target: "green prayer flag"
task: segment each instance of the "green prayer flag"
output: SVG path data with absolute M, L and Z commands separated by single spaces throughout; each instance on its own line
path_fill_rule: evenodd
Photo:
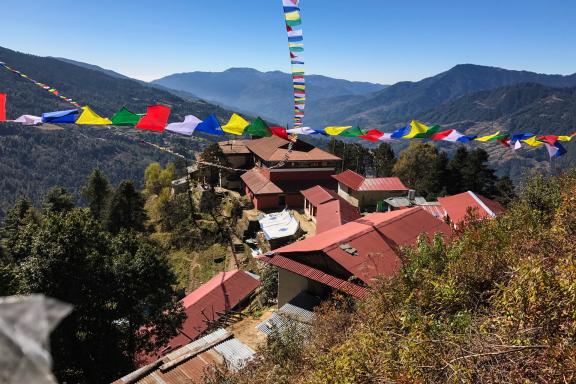
M 363 135 L 364 135 L 365 132 L 360 129 L 360 128 L 356 126 L 351 128 L 350 128 L 341 133 L 339 136 L 346 137 L 357 137 Z
M 111 119 L 113 125 L 122 126 L 135 126 L 139 121 L 144 114 L 136 114 L 129 111 L 126 107 L 122 107 L 122 109 L 115 113 Z
M 430 127 L 429 127 L 426 132 L 417 134 L 413 137 L 416 138 L 429 138 L 434 134 L 438 132 L 441 128 L 442 127 L 438 125 L 434 125 Z
M 267 137 L 272 136 L 272 133 L 265 122 L 259 117 L 257 117 L 251 124 L 247 126 L 244 132 L 246 134 L 248 134 L 254 136 L 263 137 Z

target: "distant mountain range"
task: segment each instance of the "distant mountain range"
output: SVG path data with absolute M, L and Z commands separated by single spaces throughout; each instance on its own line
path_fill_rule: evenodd
M 235 110 L 261 116 L 284 125 L 291 121 L 293 107 L 291 75 L 280 71 L 262 72 L 249 68 L 232 68 L 222 72 L 195 72 L 175 74 L 156 80 L 150 83 L 175 90 L 188 92 L 201 98 Z M 364 95 L 385 89 L 385 85 L 363 82 L 357 82 L 316 75 L 306 75 L 307 108 L 312 110 L 320 99 L 335 97 L 342 97 L 353 98 L 359 95 Z
M 417 82 L 403 82 L 397 83 L 380 91 L 351 98 L 345 97 L 325 98 L 317 105 L 307 111 L 306 124 L 316 125 L 329 124 L 355 124 L 366 127 L 375 128 L 389 127 L 392 123 L 405 121 L 414 118 L 419 118 L 420 114 L 430 109 L 468 94 L 480 91 L 493 89 L 504 86 L 522 83 L 536 83 L 553 87 L 571 87 L 576 86 L 576 74 L 567 76 L 539 74 L 525 71 L 506 70 L 499 68 L 468 64 L 458 65 L 447 71 Z

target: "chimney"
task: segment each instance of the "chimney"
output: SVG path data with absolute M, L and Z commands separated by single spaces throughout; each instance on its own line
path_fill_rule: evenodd
M 411 203 L 412 202 L 415 200 L 415 195 L 416 191 L 411 189 L 408 192 L 408 199 Z

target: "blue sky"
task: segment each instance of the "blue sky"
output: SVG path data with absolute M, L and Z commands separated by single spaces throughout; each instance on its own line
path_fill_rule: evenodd
M 320 74 L 341 78 L 391 84 L 403 80 L 419 80 L 446 70 L 460 63 L 471 63 L 538 72 L 568 74 L 576 72 L 576 2 L 552 0 L 410 1 L 367 0 L 301 0 L 307 73 Z M 98 0 L 89 2 L 65 0 L 20 0 L 3 2 L 0 11 L 0 46 L 28 53 L 46 56 L 60 56 L 99 65 L 139 79 L 150 80 L 177 72 L 200 71 L 220 71 L 232 67 L 251 67 L 261 70 L 289 70 L 289 61 L 280 0 L 239 1 L 235 0 Z

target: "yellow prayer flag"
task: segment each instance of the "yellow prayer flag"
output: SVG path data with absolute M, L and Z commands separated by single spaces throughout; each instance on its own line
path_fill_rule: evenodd
M 525 143 L 531 146 L 536 147 L 542 146 L 544 143 L 538 140 L 536 136 L 534 136 L 522 141 Z
M 300 15 L 299 11 L 291 11 L 293 12 L 289 12 L 285 13 L 285 20 L 292 21 L 296 21 L 300 19 Z
M 83 125 L 111 125 L 112 121 L 109 119 L 101 117 L 97 114 L 88 106 L 84 106 L 82 109 L 82 113 L 78 119 L 76 120 L 76 124 Z
M 245 129 L 249 124 L 245 119 L 235 113 L 233 113 L 230 119 L 226 125 L 222 126 L 222 131 L 236 135 L 242 135 Z
M 497 131 L 497 132 L 491 135 L 484 136 L 476 138 L 475 140 L 478 141 L 484 142 L 492 140 L 498 136 L 500 135 L 500 131 Z
M 305 90 L 305 86 L 303 85 L 294 85 L 294 89 Z
M 340 135 L 340 134 L 348 129 L 352 128 L 352 126 L 329 126 L 324 129 L 324 130 L 328 135 L 335 136 Z
M 569 136 L 563 135 L 562 136 L 558 136 L 558 141 L 571 141 L 571 140 L 573 136 Z
M 426 125 L 418 121 L 414 120 L 412 120 L 410 124 L 411 128 L 410 133 L 406 134 L 408 135 L 403 136 L 403 138 L 414 138 L 416 135 L 426 133 L 428 130 L 430 128 Z

